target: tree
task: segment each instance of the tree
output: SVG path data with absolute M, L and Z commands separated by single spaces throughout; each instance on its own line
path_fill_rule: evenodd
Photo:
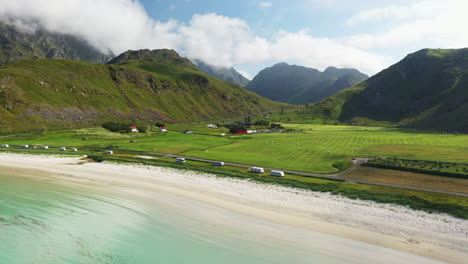
M 157 122 L 156 121 L 155 126 L 159 128 L 161 127 L 165 127 L 165 124 L 160 122 Z
M 142 125 L 137 125 L 138 129 L 140 133 L 146 133 L 148 128 L 148 126 L 144 124 L 140 124 Z
M 102 124 L 102 127 L 112 132 L 126 133 L 130 133 L 131 131 L 130 124 L 117 122 L 112 122 L 112 121 L 110 122 L 106 122 Z
M 258 126 L 264 126 L 268 127 L 270 124 L 271 123 L 267 120 L 257 120 L 256 122 L 255 120 L 255 125 Z

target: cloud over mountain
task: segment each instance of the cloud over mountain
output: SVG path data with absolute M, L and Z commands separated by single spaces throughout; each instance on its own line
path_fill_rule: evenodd
M 274 61 L 289 61 L 311 67 L 322 69 L 330 65 L 338 67 L 353 67 L 370 74 L 376 73 L 394 62 L 394 58 L 382 54 L 378 49 L 396 47 L 403 44 L 418 46 L 430 39 L 437 39 L 436 43 L 443 47 L 467 44 L 468 39 L 460 34 L 452 41 L 443 37 L 445 28 L 450 36 L 454 35 L 459 27 L 452 27 L 460 17 L 466 22 L 466 16 L 459 15 L 464 9 L 455 10 L 453 5 L 439 9 L 440 13 L 433 20 L 429 18 L 435 14 L 429 8 L 440 6 L 437 0 L 428 0 L 405 6 L 393 6 L 361 11 L 347 21 L 348 26 L 356 27 L 378 20 L 397 20 L 394 28 L 378 33 L 367 33 L 331 38 L 314 36 L 314 28 L 308 28 L 295 32 L 280 30 L 268 36 L 260 35 L 244 20 L 211 13 L 203 14 L 195 14 L 189 22 L 185 23 L 176 20 L 160 21 L 151 18 L 138 0 L 49 0 L 45 1 L 29 0 L 0 0 L 0 21 L 14 25 L 24 31 L 31 32 L 39 28 L 54 32 L 71 34 L 82 38 L 102 51 L 112 50 L 116 54 L 131 49 L 147 48 L 151 49 L 168 48 L 175 49 L 185 56 L 202 60 L 214 65 L 229 66 L 236 64 L 259 64 Z M 462 5 L 463 0 L 448 0 L 443 3 Z M 413 24 L 412 19 L 417 19 Z

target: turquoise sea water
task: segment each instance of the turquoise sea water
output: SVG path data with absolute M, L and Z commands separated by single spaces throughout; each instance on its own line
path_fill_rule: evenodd
M 10 264 L 23 263 L 149 263 L 237 263 L 310 263 L 311 259 L 270 246 L 266 243 L 260 243 L 211 229 L 209 225 L 200 223 L 187 217 L 182 217 L 141 202 L 100 194 L 69 187 L 18 177 L 0 175 L 0 263 Z
M 0 264 L 56 264 L 71 263 L 82 264 L 95 263 L 116 264 L 120 263 L 151 264 L 155 263 L 168 264 L 228 264 L 317 263 L 321 264 L 378 263 L 388 257 L 386 263 L 436 263 L 425 259 L 415 260 L 406 254 L 354 241 L 336 238 L 329 241 L 324 234 L 312 233 L 313 241 L 305 243 L 306 249 L 297 246 L 301 238 L 309 235 L 288 226 L 286 232 L 297 233 L 298 242 L 281 238 L 284 226 L 280 228 L 270 223 L 266 233 L 274 233 L 278 228 L 282 231 L 272 239 L 257 234 L 258 228 L 262 228 L 262 220 L 248 219 L 244 216 L 190 200 L 162 199 L 162 203 L 149 203 L 51 183 L 22 177 L 2 175 L 0 170 Z M 222 223 L 231 221 L 241 223 L 241 228 L 226 228 Z M 370 253 L 375 257 L 365 258 L 366 253 Z M 171 201 L 175 202 L 169 206 L 164 205 Z M 195 208 L 192 212 L 186 208 Z M 204 209 L 210 212 L 207 216 Z

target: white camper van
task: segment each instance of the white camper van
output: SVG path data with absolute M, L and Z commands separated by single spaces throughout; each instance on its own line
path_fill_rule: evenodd
M 273 170 L 271 172 L 271 176 L 282 177 L 286 176 L 285 175 L 283 171 L 279 171 Z
M 176 158 L 176 162 L 181 163 L 185 163 L 186 162 L 185 158 Z
M 250 167 L 250 172 L 257 173 L 264 173 L 264 169 L 259 167 L 252 167 L 251 169 Z

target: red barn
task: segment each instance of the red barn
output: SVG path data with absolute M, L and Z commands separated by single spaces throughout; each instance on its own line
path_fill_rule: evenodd
M 245 129 L 230 129 L 230 133 L 235 134 L 246 134 L 249 132 Z

